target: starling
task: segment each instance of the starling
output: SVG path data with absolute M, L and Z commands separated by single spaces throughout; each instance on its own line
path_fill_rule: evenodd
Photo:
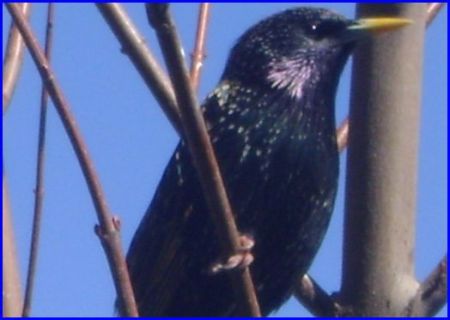
M 324 237 L 334 205 L 338 178 L 338 154 L 335 130 L 334 101 L 340 74 L 358 39 L 363 38 L 367 30 L 386 30 L 405 23 L 400 19 L 375 19 L 351 20 L 325 9 L 301 7 L 288 10 L 265 19 L 249 29 L 237 42 L 231 52 L 220 82 L 201 106 L 239 230 L 255 242 L 251 252 L 254 259 L 250 269 L 262 314 L 267 315 L 281 306 L 291 295 L 295 281 L 307 271 Z M 211 272 L 213 264 L 221 259 L 222 253 L 208 210 L 199 180 L 186 145 L 180 142 L 166 168 L 155 195 L 132 241 L 127 257 L 127 261 L 140 316 L 238 316 L 238 301 L 234 298 L 228 273 L 234 271 Z

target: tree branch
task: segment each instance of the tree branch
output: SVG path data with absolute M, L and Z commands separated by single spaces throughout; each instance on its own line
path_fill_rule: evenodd
M 9 201 L 9 196 L 5 174 L 3 174 L 2 211 L 2 233 L 3 241 L 2 245 L 3 253 L 3 273 L 2 277 L 3 281 L 2 293 L 3 309 L 2 313 L 3 317 L 20 317 L 23 304 L 22 298 L 20 278 L 16 250 L 13 228 L 11 209 Z
M 340 311 L 341 308 L 335 300 L 306 273 L 303 277 L 299 278 L 295 285 L 294 296 L 301 302 L 303 306 L 311 312 L 314 316 L 321 317 L 335 317 L 342 313 Z
M 9 202 L 9 196 L 6 178 L 3 169 L 2 195 L 3 199 L 2 216 L 2 227 L 3 273 L 2 277 L 3 281 L 3 289 L 2 293 L 3 309 L 2 315 L 5 317 L 20 317 L 23 304 L 21 291 L 21 287 L 18 263 L 17 259 L 11 210 Z M 2 88 L 3 117 L 5 117 L 5 113 L 11 101 L 16 84 L 18 80 L 23 60 L 24 44 L 19 32 L 12 20 L 10 28 L 8 40 L 6 45 L 4 62 L 3 63 L 3 90 Z M 26 19 L 28 19 L 31 9 L 31 5 L 24 3 L 19 5 Z
M 195 44 L 194 50 L 192 54 L 191 70 L 190 71 L 191 83 L 193 91 L 196 92 L 198 89 L 199 82 L 201 69 L 203 65 L 203 61 L 205 57 L 205 42 L 210 10 L 210 3 L 201 3 L 199 9 L 198 21 L 197 28 Z
M 44 187 L 44 163 L 45 149 L 46 127 L 47 108 L 48 100 L 48 94 L 43 83 L 41 94 L 40 117 L 39 126 L 37 159 L 36 176 L 34 214 L 29 257 L 27 278 L 24 302 L 22 313 L 22 317 L 29 317 L 31 309 L 33 290 L 35 281 L 36 268 L 39 246 L 39 242 L 42 217 L 42 210 Z M 53 38 L 54 14 L 54 3 L 49 3 L 48 6 L 46 30 L 45 43 L 45 55 L 48 61 L 50 61 Z
M 225 256 L 230 256 L 238 252 L 240 248 L 239 235 L 217 162 L 207 131 L 204 120 L 192 89 L 180 41 L 170 14 L 168 4 L 147 4 L 146 8 L 150 24 L 155 29 L 170 75 L 182 117 L 186 141 L 190 151 L 202 185 L 212 219 L 215 224 L 218 238 L 222 245 Z M 241 309 L 241 315 L 252 316 L 261 316 L 249 269 L 245 268 L 244 270 L 234 270 L 230 273 L 232 281 Z
M 6 6 L 18 28 L 30 52 L 50 96 L 58 112 L 74 149 L 89 189 L 96 211 L 100 225 L 96 228 L 100 237 L 103 247 L 107 256 L 118 295 L 124 307 L 125 314 L 129 316 L 137 316 L 137 310 L 121 245 L 119 225 L 116 219 L 112 217 L 106 202 L 101 185 L 89 155 L 87 146 L 84 141 L 78 128 L 75 119 L 71 113 L 69 105 L 64 96 L 56 80 L 54 72 L 52 70 L 29 25 L 20 11 L 18 5 L 11 3 L 6 3 Z
M 138 30 L 121 5 L 116 3 L 98 3 L 97 7 L 123 47 L 121 51 L 127 54 L 133 64 L 151 91 L 171 123 L 180 136 L 182 136 L 182 127 L 178 107 L 176 103 L 175 96 L 169 80 L 159 65 L 149 48 L 145 43 L 145 39 Z
M 427 27 L 431 24 L 437 15 L 443 7 L 444 7 L 445 3 L 429 3 L 427 9 L 427 14 L 426 23 Z
M 340 301 L 353 308 L 357 316 L 395 316 L 400 314 L 416 292 L 417 283 L 415 279 L 413 258 L 415 226 L 418 140 L 420 110 L 421 70 L 426 12 L 426 4 L 357 4 L 358 17 L 377 16 L 399 16 L 411 19 L 415 22 L 404 29 L 372 39 L 360 45 L 354 55 L 352 83 L 350 146 L 348 151 L 344 240 L 343 274 Z
M 418 292 L 404 312 L 404 315 L 410 317 L 433 317 L 447 302 L 447 255 L 446 254 L 429 276 L 423 281 L 417 291 Z
M 4 114 L 10 103 L 20 72 L 23 60 L 24 46 L 20 33 L 15 26 L 13 21 L 11 24 L 5 52 L 5 56 L 3 64 L 3 90 L 2 88 L 3 95 L 2 99 L 3 103 L 3 112 Z M 25 3 L 20 5 L 25 18 L 28 19 L 31 11 L 31 3 Z
M 339 152 L 341 152 L 346 148 L 348 143 L 349 125 L 349 120 L 347 116 L 340 125 L 336 131 L 337 140 L 338 148 Z

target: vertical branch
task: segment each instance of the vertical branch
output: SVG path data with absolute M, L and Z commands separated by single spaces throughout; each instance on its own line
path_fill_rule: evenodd
M 2 216 L 3 258 L 3 273 L 2 277 L 3 281 L 2 295 L 3 305 L 2 317 L 20 317 L 23 303 L 22 302 L 19 268 L 17 260 L 13 229 L 13 225 L 6 178 L 3 173 L 2 212 Z
M 203 65 L 203 61 L 205 57 L 205 43 L 208 21 L 209 21 L 210 5 L 209 3 L 201 3 L 199 9 L 198 21 L 197 28 L 195 44 L 194 50 L 192 54 L 192 59 L 190 73 L 192 89 L 195 93 L 198 89 L 199 81 L 201 69 Z
M 3 171 L 2 194 L 3 203 L 2 210 L 2 227 L 3 273 L 2 277 L 3 281 L 3 289 L 2 293 L 3 309 L 2 315 L 5 317 L 16 317 L 20 316 L 22 307 L 22 300 L 20 278 L 16 252 L 11 210 L 9 202 L 9 196 L 6 178 Z M 11 101 L 20 72 L 23 59 L 24 45 L 21 35 L 12 20 L 10 28 L 9 35 L 5 50 L 5 56 L 3 64 L 2 102 L 3 104 L 3 117 Z M 30 4 L 25 3 L 20 5 L 21 10 L 25 18 L 28 19 L 31 9 Z
M 128 316 L 137 316 L 137 310 L 127 268 L 122 249 L 120 239 L 120 225 L 118 219 L 111 216 L 100 182 L 91 159 L 86 145 L 77 126 L 76 121 L 71 112 L 69 105 L 64 96 L 56 80 L 55 74 L 53 72 L 29 25 L 19 10 L 17 4 L 6 3 L 6 6 L 18 28 L 30 52 L 50 96 L 57 110 L 71 142 L 77 157 L 84 176 L 95 207 L 99 224 L 96 229 L 107 257 L 116 288 L 120 301 L 124 307 L 124 313 Z
M 356 314 L 369 316 L 390 315 L 399 315 L 417 290 L 417 284 L 414 274 L 415 201 L 416 193 L 418 138 L 419 126 L 422 58 L 426 13 L 426 4 L 398 4 L 380 5 L 360 4 L 358 8 L 358 16 L 403 16 L 413 20 L 414 24 L 398 31 L 375 38 L 362 45 L 355 53 L 350 114 L 352 126 L 350 131 L 347 170 L 346 201 L 342 295 L 344 304 L 353 306 Z
M 36 176 L 35 195 L 34 214 L 28 268 L 27 278 L 22 316 L 27 317 L 30 315 L 36 268 L 39 245 L 40 232 L 41 228 L 43 195 L 44 164 L 45 148 L 46 126 L 48 95 L 43 83 L 41 94 L 40 119 L 39 123 L 38 144 Z M 45 42 L 45 55 L 48 61 L 50 61 L 53 36 L 54 18 L 54 3 L 49 3 L 48 6 L 46 31 Z
M 229 256 L 237 253 L 240 249 L 239 236 L 218 164 L 208 135 L 205 123 L 191 86 L 186 64 L 183 57 L 181 44 L 169 11 L 168 4 L 146 4 L 147 12 L 150 23 L 155 30 L 171 77 L 181 114 L 186 141 L 195 164 L 211 216 L 216 228 L 217 235 L 222 246 L 224 255 Z M 260 316 L 260 311 L 250 273 L 248 268 L 241 270 L 233 270 L 230 274 L 242 314 L 249 316 Z

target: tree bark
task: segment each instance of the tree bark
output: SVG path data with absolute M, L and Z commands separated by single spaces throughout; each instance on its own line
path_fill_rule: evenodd
M 6 178 L 3 174 L 3 198 L 2 213 L 3 251 L 3 273 L 2 277 L 3 281 L 3 292 L 2 290 L 3 309 L 2 313 L 3 317 L 20 317 L 22 310 L 22 298 L 20 282 L 19 268 L 17 260 L 13 228 L 12 217 L 10 208 L 9 197 L 7 187 Z
M 401 16 L 414 20 L 413 24 L 394 32 L 376 37 L 361 45 L 354 57 L 353 83 L 350 116 L 352 126 L 350 131 L 347 169 L 346 206 L 342 292 L 342 303 L 351 307 L 353 314 L 363 316 L 394 316 L 399 314 L 415 294 L 418 286 L 414 273 L 414 249 L 418 145 L 424 33 L 427 8 L 426 4 L 360 4 L 357 8 L 358 17 Z

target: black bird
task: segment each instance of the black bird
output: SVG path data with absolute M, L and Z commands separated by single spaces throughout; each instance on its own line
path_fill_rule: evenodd
M 273 15 L 250 28 L 237 42 L 232 50 L 220 82 L 203 104 L 202 108 L 240 232 L 252 238 L 255 243 L 252 252 L 254 260 L 250 267 L 262 314 L 267 315 L 281 306 L 291 294 L 296 280 L 307 271 L 323 239 L 333 209 L 338 179 L 338 154 L 335 131 L 334 101 L 340 74 L 357 40 L 363 37 L 367 30 L 389 29 L 404 24 L 405 20 L 383 19 L 350 20 L 328 10 L 315 8 L 295 8 Z M 222 255 L 221 251 L 196 172 L 185 144 L 180 141 L 165 171 L 154 197 L 133 239 L 128 253 L 127 260 L 140 316 L 237 316 L 238 309 L 229 278 L 227 271 L 212 273 L 212 268 Z

